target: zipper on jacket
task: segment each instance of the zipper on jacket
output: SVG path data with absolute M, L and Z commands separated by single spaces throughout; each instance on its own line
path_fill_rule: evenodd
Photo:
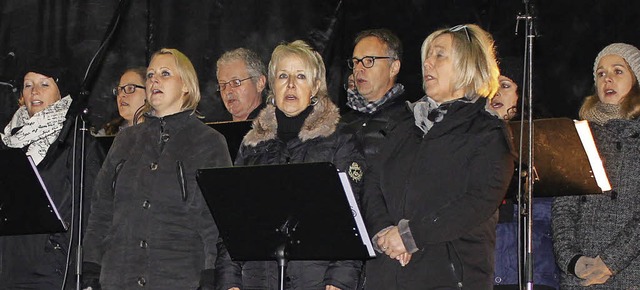
M 112 192 L 115 196 L 115 191 L 117 180 L 123 166 L 126 161 L 124 158 L 117 163 L 115 167 L 115 172 L 112 181 Z
M 188 196 L 187 191 L 187 189 L 184 174 L 184 167 L 182 162 L 178 160 L 179 161 L 176 161 L 177 168 L 176 166 L 178 180 L 180 187 L 182 195 L 182 201 L 186 201 Z
M 447 253 L 449 262 L 450 269 L 453 277 L 456 283 L 456 285 L 458 289 L 462 289 L 463 287 L 463 267 L 459 255 L 452 242 L 446 242 Z M 460 265 L 460 269 L 459 272 L 455 265 L 456 261 Z M 455 256 L 455 261 L 452 258 L 452 251 Z

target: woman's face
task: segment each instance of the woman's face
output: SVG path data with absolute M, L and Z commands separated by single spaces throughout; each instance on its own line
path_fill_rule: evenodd
M 62 98 L 58 87 L 55 81 L 50 77 L 40 74 L 32 72 L 28 72 L 24 77 L 24 80 L 22 92 L 22 97 L 30 117 L 46 108 Z
M 462 89 L 454 90 L 453 85 L 453 80 L 455 79 L 454 68 L 454 60 L 455 54 L 453 50 L 453 39 L 450 34 L 446 33 L 435 38 L 432 42 L 426 53 L 425 60 L 423 64 L 423 84 L 425 88 L 425 93 L 435 101 L 441 103 L 463 97 L 464 93 Z
M 177 113 L 181 111 L 184 99 L 188 91 L 186 86 L 178 74 L 176 63 L 172 54 L 159 54 L 152 59 L 148 67 L 147 72 L 146 88 L 147 100 L 153 108 L 155 116 L 161 117 Z
M 489 108 L 497 113 L 499 117 L 508 120 L 512 119 L 515 115 L 517 111 L 517 107 L 518 95 L 517 91 L 518 87 L 510 78 L 501 75 L 499 78 L 499 82 L 500 86 L 498 91 L 489 104 Z
M 596 86 L 598 98 L 602 103 L 611 104 L 619 104 L 630 91 L 634 83 L 635 76 L 624 59 L 617 55 L 606 55 L 599 60 L 596 71 Z
M 318 84 L 313 85 L 311 80 L 312 76 L 310 71 L 302 60 L 295 56 L 289 56 L 280 59 L 276 65 L 275 74 L 274 91 L 276 107 L 282 111 L 286 116 L 290 117 L 297 116 L 309 106 L 311 97 L 317 93 L 318 89 Z
M 135 85 L 144 87 L 145 83 L 144 79 L 137 73 L 132 71 L 128 71 L 121 76 L 118 86 L 117 105 L 120 116 L 126 120 L 132 126 L 135 113 L 145 104 L 146 90 L 138 87 L 132 87 L 135 89 L 133 93 L 128 94 L 121 89 L 124 86 Z

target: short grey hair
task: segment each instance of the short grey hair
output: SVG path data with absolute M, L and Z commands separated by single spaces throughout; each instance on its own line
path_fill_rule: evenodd
M 266 69 L 265 65 L 260 58 L 254 51 L 242 47 L 240 48 L 234 49 L 226 52 L 217 60 L 216 65 L 216 76 L 219 72 L 219 69 L 221 65 L 237 60 L 241 60 L 245 63 L 250 77 L 256 78 L 262 76 L 266 76 Z

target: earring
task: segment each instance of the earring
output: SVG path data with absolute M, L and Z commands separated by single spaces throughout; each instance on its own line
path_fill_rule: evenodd
M 310 100 L 310 104 L 311 106 L 315 106 L 319 101 L 319 98 L 316 96 L 312 96 Z
M 268 96 L 270 97 L 267 97 L 266 103 L 275 106 L 275 98 L 272 96 Z

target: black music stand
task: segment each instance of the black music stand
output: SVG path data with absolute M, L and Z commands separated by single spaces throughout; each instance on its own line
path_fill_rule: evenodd
M 197 179 L 204 196 L 219 229 L 222 238 L 233 260 L 250 261 L 278 260 L 280 289 L 284 287 L 283 280 L 287 260 L 364 260 L 375 256 L 367 233 L 361 220 L 357 206 L 350 206 L 337 171 L 332 163 L 308 163 L 304 164 L 273 165 L 198 169 Z
M 551 119 L 542 119 L 534 120 L 534 170 L 536 174 L 533 196 L 538 197 L 591 194 L 600 194 L 604 192 L 596 181 L 592 167 L 584 147 L 576 129 L 574 121 L 567 118 L 555 118 Z M 520 136 L 520 122 L 510 122 L 511 127 L 515 136 Z M 524 136 L 528 136 L 528 122 L 525 122 L 524 131 Z M 515 148 L 519 148 L 520 140 L 514 137 Z M 523 152 L 523 160 L 527 160 L 528 152 Z M 527 148 L 525 139 L 523 148 Z
M 63 232 L 67 229 L 50 197 L 35 165 L 31 159 L 20 149 L 10 148 L 12 149 L 0 150 L 0 236 L 53 233 Z
M 251 128 L 252 124 L 252 120 L 247 120 L 245 121 L 235 121 L 215 122 L 207 123 L 208 126 L 216 130 L 224 135 L 227 142 L 228 148 L 232 161 L 234 161 L 240 147 L 242 141 L 244 137 Z

